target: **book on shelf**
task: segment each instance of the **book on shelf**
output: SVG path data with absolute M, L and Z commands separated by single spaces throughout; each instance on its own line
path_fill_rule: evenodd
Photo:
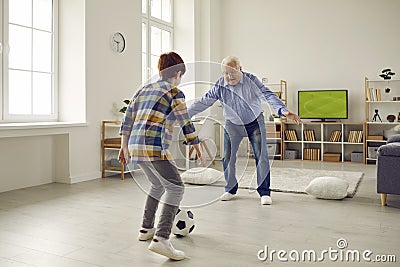
M 369 87 L 367 90 L 366 88 L 367 97 L 367 101 L 372 101 L 371 92 Z
M 305 148 L 304 147 L 303 153 L 304 153 L 303 157 L 305 160 L 309 160 L 310 159 L 309 156 L 309 149 Z
M 358 132 L 359 136 L 358 134 L 358 141 L 357 139 L 358 143 L 361 143 L 363 139 L 363 131 L 361 130 L 359 131 Z
M 348 142 L 351 143 L 361 143 L 362 141 L 363 135 L 363 131 L 361 130 L 351 130 L 350 132 L 349 130 Z
M 334 132 L 333 130 L 329 139 L 329 142 L 340 142 L 341 140 L 341 136 L 342 134 L 341 130 L 334 130 Z
M 358 132 L 357 143 L 361 143 L 363 138 L 363 131 L 359 130 Z
M 381 89 L 377 88 L 379 89 L 376 89 L 376 91 L 377 101 L 381 101 L 382 100 L 381 93 Z
M 370 89 L 371 97 L 371 101 L 376 101 L 376 90 L 375 92 L 374 88 L 370 88 L 369 91 Z
M 297 138 L 297 134 L 295 130 L 290 130 L 291 137 L 291 141 L 297 141 L 298 139 Z
M 303 154 L 304 152 L 303 158 L 306 160 L 320 160 L 320 149 L 318 148 L 304 148 Z
M 339 131 L 338 129 L 336 138 L 337 142 L 340 142 L 341 140 L 342 135 L 342 131 L 340 129 Z
M 304 130 L 304 140 L 307 141 L 315 141 L 315 137 L 314 130 Z
M 373 89 L 375 88 L 368 88 L 367 93 L 367 100 L 370 101 L 382 101 L 381 89 L 379 88 Z
M 351 142 L 349 143 L 353 142 L 354 136 L 354 132 L 353 131 L 349 131 L 348 142 Z
M 287 141 L 298 141 L 296 131 L 292 129 L 287 129 L 289 130 L 285 130 L 285 137 Z
M 285 130 L 284 133 L 286 141 L 287 140 L 289 140 L 289 135 L 288 130 Z

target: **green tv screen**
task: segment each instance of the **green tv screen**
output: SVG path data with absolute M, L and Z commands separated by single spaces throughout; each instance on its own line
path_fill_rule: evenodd
M 307 119 L 348 119 L 348 90 L 313 90 L 311 91 L 298 91 L 298 114 L 300 118 Z

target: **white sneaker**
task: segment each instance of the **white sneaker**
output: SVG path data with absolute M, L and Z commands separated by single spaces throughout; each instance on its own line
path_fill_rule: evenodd
M 152 241 L 149 246 L 148 249 L 154 252 L 167 257 L 174 260 L 182 260 L 185 258 L 185 254 L 183 251 L 177 250 L 173 247 L 169 239 L 165 239 L 156 237 Z
M 226 192 L 220 197 L 221 201 L 228 201 L 235 197 L 237 195 L 233 194 L 229 193 L 230 192 Z
M 154 228 L 149 229 L 145 228 L 141 228 L 141 231 L 140 229 L 138 237 L 139 241 L 145 241 L 150 239 L 153 238 L 156 229 Z
M 261 205 L 271 205 L 272 203 L 272 198 L 270 196 L 264 195 L 265 196 L 261 196 Z

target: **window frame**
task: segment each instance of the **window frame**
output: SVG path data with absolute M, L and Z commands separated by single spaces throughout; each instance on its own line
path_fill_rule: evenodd
M 169 47 L 170 45 L 170 50 L 173 50 L 174 28 L 173 17 L 174 4 L 174 0 L 171 0 L 171 22 L 164 21 L 155 17 L 151 16 L 151 0 L 144 0 L 147 6 L 146 9 L 146 13 L 142 13 L 142 23 L 144 23 L 146 28 L 146 52 L 147 53 L 143 53 L 143 46 L 141 50 L 142 58 L 144 54 L 146 55 L 145 62 L 145 68 L 141 71 L 146 74 L 144 75 L 145 79 L 144 82 L 142 79 L 142 85 L 148 81 L 154 77 L 158 73 L 151 73 L 151 27 L 156 27 L 162 30 L 167 31 L 171 34 L 170 42 Z M 142 42 L 143 44 L 143 39 Z
M 58 0 L 52 0 L 52 49 L 51 62 L 52 66 L 51 71 L 52 76 L 51 101 L 51 114 L 40 115 L 36 114 L 9 114 L 8 109 L 9 111 L 9 69 L 8 64 L 10 47 L 9 46 L 9 11 L 9 0 L 0 0 L 0 11 L 3 16 L 3 18 L 0 23 L 1 24 L 0 37 L 3 44 L 3 52 L 1 55 L 2 70 L 0 80 L 1 80 L 0 115 L 0 123 L 19 122 L 58 121 L 58 45 Z M 36 73 L 31 68 L 28 73 Z M 29 29 L 36 29 L 33 26 Z M 30 92 L 33 92 L 31 87 Z M 32 97 L 31 101 L 33 101 Z

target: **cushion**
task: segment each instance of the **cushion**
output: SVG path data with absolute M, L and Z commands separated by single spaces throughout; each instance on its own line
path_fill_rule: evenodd
M 389 143 L 385 145 L 380 146 L 378 149 L 378 155 L 381 156 L 391 156 L 400 157 L 400 142 L 397 142 L 393 143 Z
M 317 177 L 310 182 L 310 184 L 306 187 L 305 191 L 309 194 L 318 198 L 325 199 L 344 199 L 347 195 L 347 190 L 350 184 L 345 180 L 340 178 L 334 177 Z
M 391 143 L 400 142 L 400 134 L 396 134 L 394 135 L 393 135 L 390 137 L 389 138 L 387 141 L 387 143 Z
M 182 181 L 186 183 L 195 184 L 199 184 L 203 185 L 207 184 L 211 184 L 223 178 L 224 177 L 224 173 L 215 169 L 202 167 L 197 167 L 188 170 L 181 174 Z

